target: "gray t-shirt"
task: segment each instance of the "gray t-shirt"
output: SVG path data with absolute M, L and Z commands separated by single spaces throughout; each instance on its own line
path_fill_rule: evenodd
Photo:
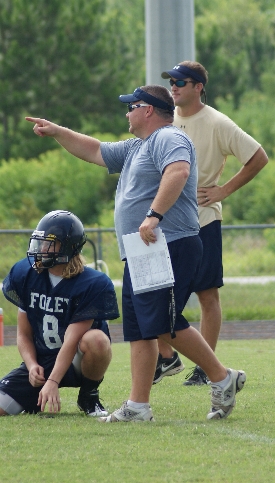
M 117 188 L 115 202 L 115 225 L 121 258 L 126 258 L 122 239 L 122 235 L 137 232 L 158 191 L 163 172 L 166 166 L 176 161 L 187 161 L 190 165 L 190 175 L 182 192 L 175 204 L 167 211 L 159 225 L 165 235 L 167 242 L 198 234 L 199 230 L 197 199 L 197 170 L 195 150 L 193 143 L 187 135 L 174 126 L 166 126 L 155 131 L 144 140 L 138 138 L 112 143 L 101 143 L 101 154 L 110 174 L 121 173 Z

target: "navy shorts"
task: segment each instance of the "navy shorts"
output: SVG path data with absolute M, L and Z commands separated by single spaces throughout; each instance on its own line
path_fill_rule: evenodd
M 126 260 L 124 272 L 122 296 L 123 327 L 124 337 L 124 341 L 134 341 L 144 339 L 156 339 L 158 335 L 170 332 L 170 324 L 169 307 L 171 299 L 170 287 L 166 288 L 134 295 L 131 282 L 127 261 Z M 201 261 L 202 253 L 202 244 L 199 236 L 187 237 L 168 243 L 168 247 L 174 273 L 175 283 L 173 288 L 175 301 L 175 308 L 176 316 L 174 330 L 181 330 L 189 327 L 187 320 L 183 317 L 182 312 L 190 295 L 193 291 L 193 284 L 198 272 Z
M 223 284 L 222 246 L 221 221 L 217 220 L 205 226 L 200 229 L 199 236 L 201 239 L 203 246 L 203 256 L 198 276 L 194 285 L 194 293 L 216 287 L 218 288 L 223 286 Z
M 40 406 L 37 406 L 38 397 L 41 387 L 33 387 L 29 381 L 29 372 L 24 362 L 22 362 L 20 366 L 12 371 L 0 380 L 0 391 L 7 394 L 23 407 L 26 412 L 31 413 L 36 413 L 40 412 Z M 72 364 L 71 365 L 61 381 L 58 387 L 80 387 L 82 383 L 82 375 L 77 374 Z M 48 378 L 54 366 L 57 355 L 40 358 L 38 356 L 38 362 L 44 369 L 44 374 L 46 380 Z M 98 321 L 97 327 L 93 327 L 101 330 L 110 338 L 108 325 L 106 321 Z

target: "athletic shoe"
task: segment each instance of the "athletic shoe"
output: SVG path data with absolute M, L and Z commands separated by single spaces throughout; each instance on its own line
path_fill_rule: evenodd
M 152 411 L 150 406 L 146 405 L 144 408 L 138 409 L 128 406 L 127 401 L 125 401 L 122 406 L 107 417 L 100 417 L 99 420 L 101 422 L 111 423 L 116 422 L 135 422 L 148 421 L 153 422 L 155 421 L 153 417 Z
M 209 379 L 208 379 L 206 374 L 205 373 L 199 366 L 195 366 L 190 373 L 187 374 L 186 379 L 187 379 L 186 382 L 183 382 L 184 387 L 185 386 L 198 385 L 202 385 L 207 384 L 209 383 Z
M 107 416 L 109 412 L 105 410 L 99 399 L 99 391 L 97 390 L 89 391 L 91 392 L 85 391 L 85 392 L 80 388 L 77 402 L 78 408 L 82 411 L 84 411 L 87 416 L 97 417 L 100 416 Z
M 227 371 L 230 376 L 230 380 L 225 388 L 222 387 L 215 383 L 211 383 L 212 394 L 211 401 L 212 408 L 211 409 L 207 416 L 207 419 L 219 419 L 228 417 L 231 413 L 236 403 L 235 398 L 236 393 L 243 389 L 246 380 L 246 376 L 245 372 L 241 370 L 237 371 L 229 368 Z
M 161 354 L 159 354 L 158 359 L 157 366 L 153 382 L 153 384 L 155 384 L 161 381 L 163 377 L 167 376 L 171 376 L 181 372 L 182 371 L 183 371 L 185 366 L 182 363 L 176 351 L 174 351 L 174 356 L 171 358 L 163 358 Z

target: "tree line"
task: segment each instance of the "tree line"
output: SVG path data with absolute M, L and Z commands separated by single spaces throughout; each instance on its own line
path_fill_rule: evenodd
M 145 83 L 145 45 L 144 0 L 89 0 L 68 0 L 64 3 L 57 0 L 41 0 L 37 3 L 26 0 L 0 0 L 0 160 L 21 157 L 30 158 L 55 147 L 52 141 L 33 138 L 24 120 L 25 114 L 38 115 L 75 129 L 91 132 L 111 132 L 118 135 L 125 131 L 125 120 L 121 115 L 123 107 L 118 105 L 117 96 L 123 91 Z M 208 103 L 214 107 L 221 108 L 236 117 L 241 109 L 249 132 L 264 138 L 258 140 L 265 145 L 269 155 L 273 154 L 273 143 L 274 125 L 266 111 L 272 112 L 269 100 L 275 89 L 275 6 L 272 0 L 195 0 L 195 31 L 197 60 L 204 64 L 209 73 L 209 82 L 207 86 Z M 253 121 L 248 122 L 251 103 L 253 103 Z M 261 114 L 264 110 L 267 115 L 266 123 Z M 261 118 L 259 124 L 255 118 L 258 114 Z
M 106 169 L 79 160 L 60 148 L 48 151 L 33 159 L 26 160 L 22 158 L 2 162 L 0 166 L 0 228 L 33 228 L 45 213 L 57 209 L 68 209 L 78 215 L 86 226 L 113 227 L 113 219 L 114 197 L 118 176 L 108 174 Z M 254 180 L 223 201 L 224 224 L 252 224 L 275 223 L 274 209 L 275 203 L 275 163 L 271 161 Z M 242 167 L 236 159 L 232 158 L 227 161 L 224 176 L 227 180 Z M 119 140 L 119 137 L 101 136 L 101 140 Z
M 119 93 L 129 91 L 145 82 L 144 0 L 89 0 L 67 0 L 65 4 L 57 0 L 41 0 L 37 3 L 26 0 L 0 0 L 0 171 L 0 221 L 2 226 L 30 227 L 46 211 L 60 207 L 74 210 L 86 224 L 105 223 L 111 219 L 107 211 L 112 209 L 116 177 L 67 157 L 57 146 L 55 141 L 34 136 L 30 125 L 24 119 L 25 115 L 44 117 L 71 128 L 109 140 L 115 140 L 127 135 L 124 114 L 125 108 L 116 101 Z M 271 99 L 275 86 L 275 6 L 272 0 L 195 0 L 196 59 L 205 65 L 209 73 L 207 88 L 208 104 L 227 114 L 261 143 L 272 160 L 256 179 L 223 203 L 225 223 L 274 223 L 274 208 L 273 165 L 275 124 Z M 225 172 L 226 176 L 240 167 L 229 159 Z
M 144 30 L 142 1 L 133 3 L 129 0 L 69 0 L 62 2 L 58 0 L 40 0 L 34 3 L 27 0 L 0 0 L 0 140 L 0 160 L 20 157 L 31 158 L 46 150 L 56 148 L 52 140 L 34 139 L 24 120 L 26 113 L 54 120 L 58 123 L 78 130 L 83 129 L 100 132 L 111 131 L 117 135 L 125 129 L 125 122 L 118 107 L 117 96 L 126 88 L 132 88 L 135 84 L 136 72 L 141 72 L 144 78 L 143 56 L 144 52 L 143 41 Z

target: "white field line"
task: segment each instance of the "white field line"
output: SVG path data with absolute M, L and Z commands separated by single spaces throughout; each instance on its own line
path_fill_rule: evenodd
M 275 276 L 249 276 L 245 277 L 224 277 L 223 279 L 225 284 L 241 284 L 243 285 L 248 284 L 258 284 L 263 285 L 271 282 L 275 282 Z M 113 280 L 113 283 L 115 287 L 121 287 L 122 285 L 122 280 Z
M 254 276 L 250 277 L 248 276 L 246 277 L 224 277 L 223 279 L 225 284 L 229 283 L 234 284 L 259 284 L 263 285 L 271 282 L 275 282 L 275 276 Z
M 209 429 L 211 425 L 215 426 L 215 432 L 217 433 L 224 434 L 231 438 L 259 443 L 270 444 L 275 445 L 275 438 L 270 437 L 253 433 L 231 429 L 226 428 L 220 424 L 215 422 L 206 422 L 208 423 L 196 424 L 196 429 L 205 428 Z M 178 425 L 186 425 L 191 426 L 194 424 L 191 422 L 187 422 L 183 420 L 179 420 L 175 421 L 169 420 L 170 423 Z
M 218 431 L 218 432 L 223 433 L 235 439 L 248 440 L 259 443 L 274 444 L 275 444 L 275 438 L 271 438 L 269 437 L 256 434 L 243 431 L 233 430 L 227 429 L 223 427 L 219 427 L 221 428 L 214 428 L 219 430 Z
M 114 285 L 114 287 L 122 287 L 122 280 L 121 280 L 115 279 L 117 280 L 112 280 L 112 281 Z

